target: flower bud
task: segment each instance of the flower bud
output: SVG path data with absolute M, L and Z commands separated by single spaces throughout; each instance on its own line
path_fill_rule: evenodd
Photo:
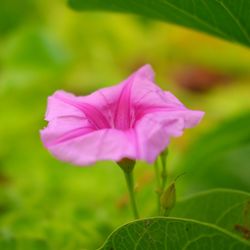
M 163 215 L 166 216 L 168 215 L 171 210 L 175 205 L 176 201 L 176 194 L 175 181 L 171 183 L 162 194 L 160 200 L 161 206 L 163 211 Z

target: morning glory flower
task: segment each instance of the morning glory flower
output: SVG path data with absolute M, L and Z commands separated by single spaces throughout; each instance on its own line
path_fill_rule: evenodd
M 90 165 L 103 160 L 112 160 L 118 162 L 125 158 L 133 160 L 142 160 L 152 164 L 157 157 L 168 145 L 171 137 L 181 136 L 185 128 L 191 128 L 197 125 L 205 113 L 198 111 L 194 111 L 187 108 L 172 94 L 168 91 L 164 91 L 154 83 L 154 73 L 150 65 L 145 65 L 122 82 L 114 86 L 100 89 L 87 96 L 76 96 L 61 90 L 57 91 L 48 98 L 48 103 L 46 115 L 46 119 L 48 123 L 47 127 L 40 132 L 42 140 L 46 148 L 57 158 L 63 161 L 82 166 Z

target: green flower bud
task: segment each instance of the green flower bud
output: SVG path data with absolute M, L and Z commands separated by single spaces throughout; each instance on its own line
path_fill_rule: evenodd
M 162 214 L 165 216 L 167 216 L 171 210 L 175 205 L 176 201 L 176 194 L 175 181 L 171 183 L 162 194 L 160 198 L 160 201 L 162 209 Z

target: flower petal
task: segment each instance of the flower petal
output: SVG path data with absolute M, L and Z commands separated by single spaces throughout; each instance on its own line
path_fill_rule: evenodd
M 49 123 L 47 127 L 41 131 L 42 141 L 52 154 L 63 161 L 70 162 L 76 165 L 89 165 L 101 160 L 111 160 L 118 161 L 124 158 L 139 159 L 152 163 L 156 158 L 167 146 L 171 137 L 176 136 L 180 136 L 185 128 L 190 128 L 196 125 L 203 116 L 203 112 L 189 110 L 174 96 L 169 92 L 165 92 L 158 87 L 154 82 L 154 73 L 152 69 L 149 65 L 145 65 L 120 84 L 115 86 L 101 89 L 87 96 L 78 97 L 63 91 L 57 91 L 53 96 L 49 97 L 46 119 Z
M 167 98 L 165 98 L 165 95 L 161 88 L 154 83 L 154 73 L 150 65 L 146 65 L 140 69 L 135 73 L 134 74 L 133 83 L 131 89 L 131 103 L 132 101 L 134 107 L 136 108 L 144 106 L 148 107 L 149 106 L 156 106 L 169 104 Z
M 60 91 L 56 91 L 53 95 L 48 97 L 48 101 L 46 114 L 45 118 L 48 122 L 56 118 L 61 117 L 68 116 L 85 117 L 85 115 L 78 107 L 77 109 L 77 104 L 76 97 L 72 94 L 59 90 Z M 64 101 L 67 100 L 69 101 Z
M 133 143 L 133 137 L 134 132 L 132 131 L 122 132 L 124 131 L 113 129 L 101 129 L 103 130 L 98 130 L 79 137 L 73 138 L 71 140 L 67 140 L 57 144 L 52 144 L 48 146 L 49 151 L 57 158 L 63 161 L 69 162 L 75 165 L 84 166 L 93 164 L 98 161 L 105 160 L 111 160 L 118 161 L 125 158 L 137 159 L 135 143 Z
M 153 163 L 156 159 L 159 154 L 166 148 L 169 143 L 171 137 L 181 136 L 185 128 L 190 128 L 198 124 L 204 114 L 203 112 L 199 111 L 192 111 L 187 109 L 185 110 L 179 110 L 168 112 L 157 112 L 152 114 L 148 114 L 143 117 L 136 125 L 136 132 L 138 140 L 139 150 L 139 158 L 148 162 L 149 163 Z
M 106 118 L 98 108 L 91 104 L 85 101 L 86 97 L 77 97 L 72 94 L 62 91 L 56 91 L 53 95 L 48 98 L 48 106 L 46 116 L 46 120 L 50 121 L 58 117 L 73 116 L 81 117 L 85 117 L 97 129 L 110 127 Z
M 145 65 L 126 79 L 122 84 L 121 82 L 122 88 L 122 89 L 116 102 L 116 108 L 114 114 L 114 120 L 115 128 L 125 130 L 131 128 L 132 123 L 131 122 L 132 117 L 133 115 L 131 107 L 132 107 L 132 102 L 131 98 L 132 98 L 131 93 L 135 83 L 136 83 L 138 79 L 144 79 L 153 80 L 154 76 L 154 73 L 150 65 Z

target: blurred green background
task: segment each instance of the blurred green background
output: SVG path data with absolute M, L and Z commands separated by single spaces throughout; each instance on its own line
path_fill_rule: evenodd
M 11 0 L 0 2 L 0 151 L 0 248 L 3 249 L 8 240 L 14 246 L 19 243 L 20 249 L 55 249 L 94 249 L 101 245 L 112 230 L 131 219 L 125 185 L 120 169 L 112 162 L 99 163 L 92 167 L 86 168 L 74 167 L 56 160 L 43 147 L 39 137 L 39 130 L 45 126 L 44 118 L 47 97 L 60 88 L 83 96 L 101 87 L 118 83 L 143 64 L 151 63 L 156 72 L 156 80 L 162 88 L 170 90 L 190 108 L 203 110 L 207 113 L 201 124 L 195 129 L 186 131 L 183 137 L 171 140 L 169 161 L 169 180 L 184 172 L 188 173 L 177 182 L 178 198 L 203 190 L 220 187 L 250 191 L 250 50 L 246 48 L 175 26 L 153 21 L 140 17 L 107 13 L 75 12 L 69 9 L 64 1 Z M 155 188 L 153 168 L 143 163 L 138 163 L 136 170 L 137 195 L 143 216 L 154 216 Z

